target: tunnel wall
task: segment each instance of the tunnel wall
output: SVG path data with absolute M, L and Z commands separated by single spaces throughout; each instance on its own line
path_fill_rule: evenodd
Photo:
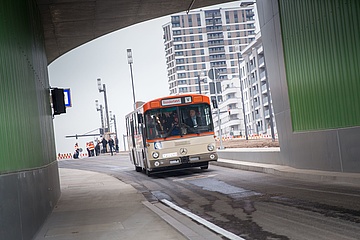
M 56 158 L 54 134 L 49 89 L 49 84 L 42 26 L 37 6 L 34 0 L 1 0 L 0 5 L 0 123 L 0 215 L 0 239 L 32 239 L 56 203 L 60 195 L 59 177 Z
M 357 140 L 360 135 L 360 114 L 359 110 L 360 90 L 360 73 L 357 69 L 359 65 L 360 51 L 358 42 L 359 36 L 359 20 L 360 2 L 355 0 L 343 1 L 330 0 L 326 1 L 312 1 L 258 0 L 257 4 L 269 79 L 280 144 L 280 160 L 283 164 L 298 168 L 346 172 L 360 172 L 360 148 Z

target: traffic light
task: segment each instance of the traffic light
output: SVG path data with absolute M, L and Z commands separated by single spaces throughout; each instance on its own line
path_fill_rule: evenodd
M 213 108 L 218 108 L 217 100 L 216 99 L 212 99 Z
M 66 113 L 66 110 L 64 96 L 64 89 L 54 88 L 55 89 L 51 89 L 52 103 L 53 105 L 54 115 L 58 115 L 62 113 Z

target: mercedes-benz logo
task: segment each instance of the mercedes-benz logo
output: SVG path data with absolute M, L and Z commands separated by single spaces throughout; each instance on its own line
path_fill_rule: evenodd
M 187 153 L 187 149 L 185 148 L 181 148 L 180 151 L 181 154 L 183 155 Z

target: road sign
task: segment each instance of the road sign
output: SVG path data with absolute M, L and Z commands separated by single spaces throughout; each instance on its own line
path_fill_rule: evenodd
M 64 95 L 65 107 L 72 107 L 71 99 L 70 90 L 71 89 L 64 89 Z
M 219 77 L 220 73 L 218 69 L 213 68 L 209 70 L 208 73 L 209 78 L 213 80 L 217 80 Z M 214 73 L 215 71 L 215 75 Z

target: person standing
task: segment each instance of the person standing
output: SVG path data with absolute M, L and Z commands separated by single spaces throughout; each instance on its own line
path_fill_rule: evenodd
M 90 143 L 89 141 L 89 145 L 90 155 L 92 158 L 94 155 L 95 146 L 92 140 Z
M 112 136 L 110 136 L 108 141 L 111 155 L 113 156 L 114 141 L 111 137 Z
M 115 150 L 117 154 L 119 151 L 119 141 L 116 135 L 115 138 Z
M 86 148 L 88 153 L 88 157 L 91 157 L 90 146 L 89 142 L 86 142 Z
M 102 139 L 102 147 L 103 145 L 102 153 L 107 153 L 107 141 L 104 136 Z
M 97 143 L 95 147 L 95 152 L 96 156 L 99 156 L 100 154 L 100 142 L 101 141 L 97 140 Z
M 75 143 L 74 149 L 75 147 L 75 152 L 73 156 L 74 159 L 78 159 L 79 157 L 79 148 L 78 143 Z

